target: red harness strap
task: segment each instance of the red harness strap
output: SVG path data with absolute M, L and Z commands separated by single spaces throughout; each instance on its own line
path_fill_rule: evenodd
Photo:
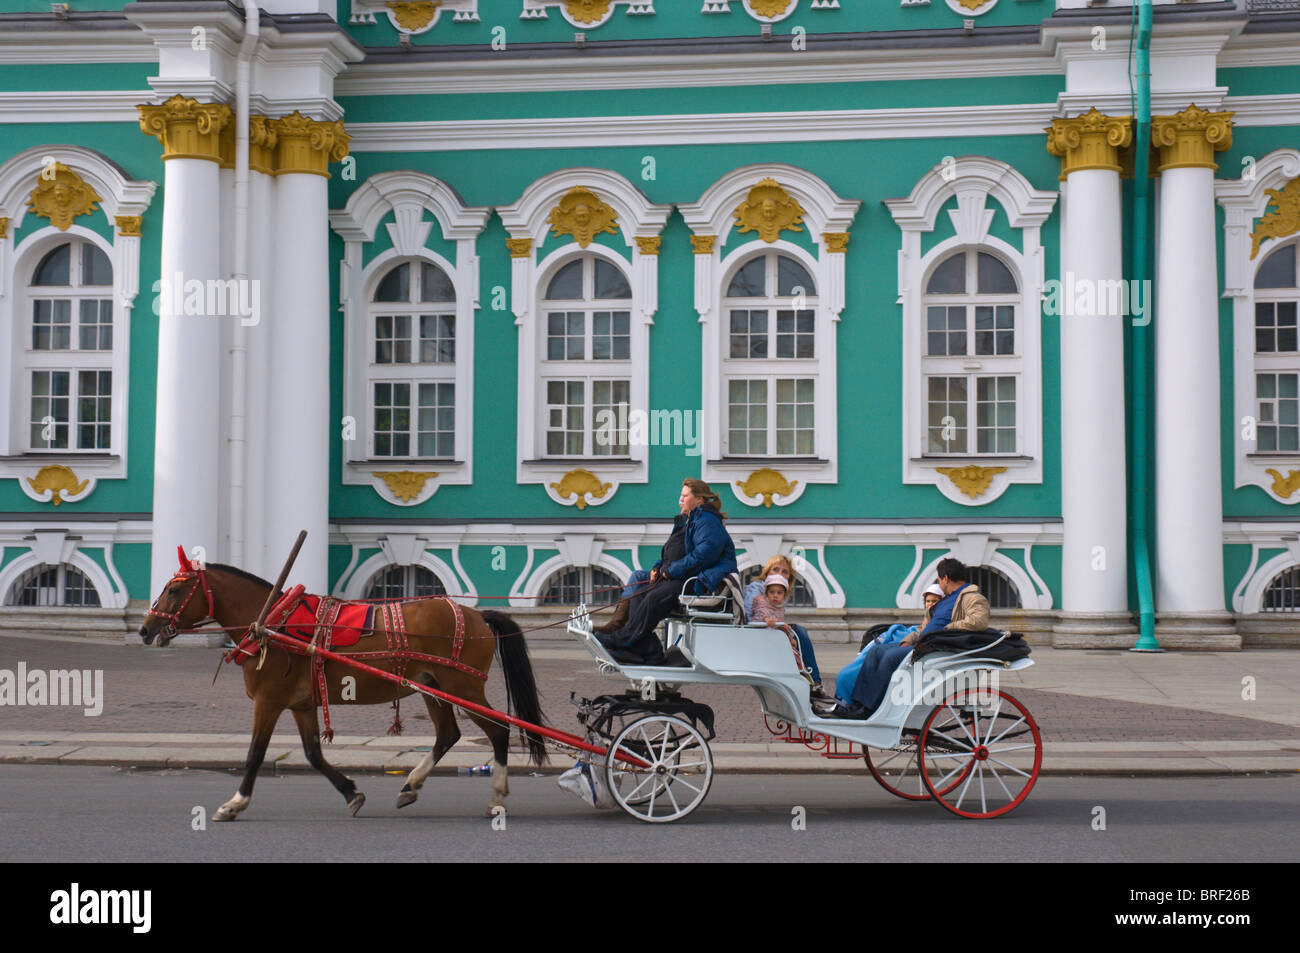
M 323 640 L 322 647 L 329 651 L 333 639 L 335 623 L 342 605 L 340 601 L 324 595 L 319 602 L 316 617 L 317 626 L 312 640 L 313 644 Z M 316 700 L 322 708 L 324 727 L 321 739 L 332 742 L 334 735 L 330 722 L 327 685 L 324 668 L 324 661 L 321 656 L 312 654 L 312 662 Z

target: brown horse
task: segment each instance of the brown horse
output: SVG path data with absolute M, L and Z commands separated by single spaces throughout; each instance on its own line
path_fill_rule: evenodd
M 235 796 L 220 807 L 213 820 L 233 820 L 249 806 L 254 783 L 276 724 L 285 708 L 293 713 L 309 763 L 326 776 L 344 797 L 353 816 L 366 800 L 353 781 L 323 759 L 310 658 L 290 652 L 269 641 L 265 661 L 259 669 L 255 658 L 242 665 L 246 691 L 254 703 L 254 724 L 244 777 Z M 182 554 L 181 567 L 156 600 L 139 632 L 146 644 L 166 645 L 177 633 L 211 617 L 238 636 L 256 621 L 273 584 L 239 569 L 224 565 L 190 566 Z M 507 697 L 513 713 L 527 721 L 541 725 L 542 715 L 530 661 L 519 625 L 502 612 L 461 607 L 465 629 L 461 662 L 486 675 L 499 644 Z M 403 602 L 400 606 L 411 651 L 446 658 L 453 657 L 454 610 L 446 599 L 436 597 Z M 379 704 L 412 694 L 414 690 L 335 662 L 324 662 L 329 704 Z M 430 771 L 461 736 L 452 704 L 423 695 L 437 735 L 431 752 L 409 773 L 396 802 L 399 808 L 414 802 Z M 405 677 L 486 707 L 485 681 L 454 667 L 414 660 L 406 662 Z M 510 728 L 467 710 L 468 717 L 484 731 L 494 750 L 493 791 L 486 815 L 503 812 L 508 789 L 507 758 Z M 385 647 L 382 613 L 375 612 L 375 632 L 353 646 L 335 650 L 345 654 Z M 533 762 L 540 765 L 546 760 L 543 738 L 531 732 L 524 736 Z M 394 660 L 366 660 L 368 664 L 392 673 L 400 663 Z M 342 680 L 345 675 L 356 679 L 344 698 Z

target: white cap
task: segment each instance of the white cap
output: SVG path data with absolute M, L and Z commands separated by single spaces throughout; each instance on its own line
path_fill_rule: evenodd
M 942 600 L 945 596 L 944 592 L 937 583 L 931 585 L 924 590 L 923 595 L 928 594 L 932 594 L 937 596 Z
M 788 580 L 783 576 L 777 573 L 773 573 L 766 578 L 764 582 L 764 589 L 773 585 L 779 585 L 788 592 L 789 588 Z

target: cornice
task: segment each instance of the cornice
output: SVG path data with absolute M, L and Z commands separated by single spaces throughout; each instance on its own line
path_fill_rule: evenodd
M 483 148 L 562 148 L 581 140 L 587 148 L 653 143 L 696 144 L 744 142 L 794 142 L 915 138 L 951 138 L 978 135 L 1040 135 L 1058 111 L 1055 103 L 1036 104 L 860 110 L 811 111 L 618 117 L 580 117 L 375 123 L 349 123 L 352 152 L 431 151 L 454 151 Z

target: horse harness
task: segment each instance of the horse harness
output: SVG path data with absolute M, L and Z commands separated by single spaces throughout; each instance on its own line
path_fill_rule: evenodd
M 386 649 L 346 653 L 349 657 L 370 662 L 396 661 L 394 674 L 405 680 L 408 662 L 416 661 L 451 668 L 486 682 L 487 674 L 460 660 L 467 635 L 462 607 L 450 597 L 436 596 L 450 605 L 455 621 L 451 657 L 411 651 L 403 610 L 406 600 L 384 601 L 371 605 L 382 620 L 386 638 Z M 336 630 L 352 626 L 338 626 L 341 609 L 356 604 L 322 595 L 316 607 L 313 637 L 299 649 L 280 643 L 289 653 L 311 655 L 313 702 L 321 707 L 323 723 L 322 740 L 330 741 L 334 735 L 330 720 L 328 692 L 323 659 L 315 650 L 340 651 L 333 646 Z M 313 597 L 305 595 L 301 586 L 296 586 L 277 603 L 268 616 L 267 626 L 279 627 L 300 604 Z M 251 627 L 239 644 L 225 655 L 226 662 L 237 660 L 241 665 L 260 653 L 251 646 L 260 639 Z M 389 734 L 401 734 L 401 723 L 397 700 L 394 700 L 395 718 Z M 363 634 L 371 634 L 375 631 L 372 625 Z
M 152 616 L 168 620 L 160 634 L 167 633 L 170 639 L 180 630 L 180 618 L 196 593 L 201 589 L 206 599 L 207 607 L 207 614 L 200 622 L 213 618 L 215 609 L 212 593 L 205 571 L 201 564 L 196 567 L 187 558 L 182 547 L 177 548 L 181 567 L 167 584 L 158 598 L 146 613 L 146 617 Z M 194 580 L 191 588 L 174 613 L 159 612 L 157 607 L 171 583 L 179 580 L 184 581 Z

